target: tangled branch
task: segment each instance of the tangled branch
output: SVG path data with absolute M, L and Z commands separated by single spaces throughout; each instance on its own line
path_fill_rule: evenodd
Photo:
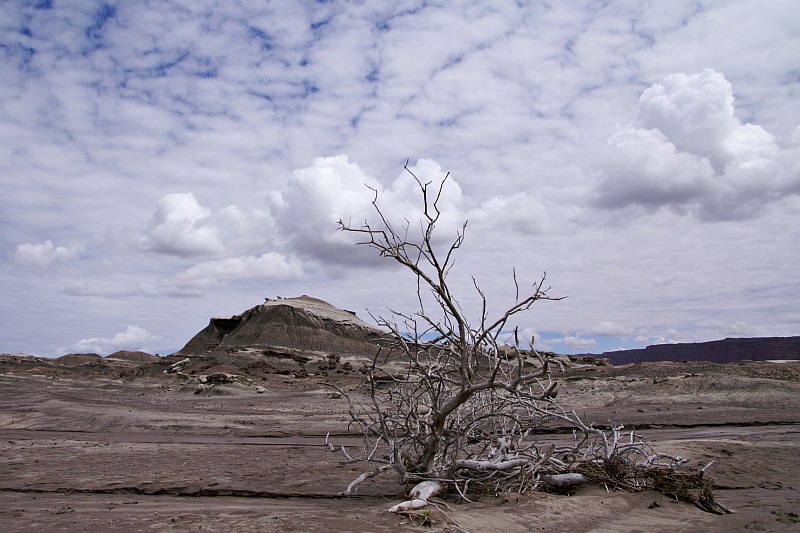
M 391 319 L 378 319 L 387 330 L 387 349 L 400 356 L 406 365 L 402 376 L 384 370 L 377 354 L 367 375 L 366 390 L 356 398 L 336 387 L 348 403 L 351 430 L 363 438 L 357 454 L 326 441 L 331 450 L 343 452 L 348 462 L 361 462 L 372 466 L 349 484 L 343 494 L 351 494 L 365 480 L 392 469 L 404 483 L 434 482 L 450 488 L 466 501 L 473 494 L 568 489 L 583 483 L 594 482 L 615 490 L 655 489 L 692 502 L 714 513 L 724 509 L 715 502 L 703 474 L 679 472 L 686 459 L 656 453 L 642 436 L 618 426 L 599 428 L 557 402 L 557 384 L 549 368 L 557 361 L 549 354 L 537 352 L 532 339 L 528 350 L 519 349 L 518 330 L 514 329 L 514 346 L 501 344 L 501 335 L 508 335 L 509 321 L 539 301 L 561 299 L 549 295 L 545 274 L 522 293 L 514 271 L 515 302 L 496 318 L 489 317 L 486 297 L 474 279 L 473 283 L 482 303 L 480 318 L 472 325 L 446 283 L 456 252 L 464 244 L 466 222 L 446 248 L 437 250 L 433 234 L 442 214 L 439 205 L 448 176 L 436 185 L 420 180 L 406 165 L 405 169 L 416 182 L 423 201 L 419 240 L 409 238 L 410 222 L 396 228 L 380 209 L 377 190 L 372 203 L 380 221 L 377 228 L 366 221 L 358 228 L 339 221 L 340 230 L 364 236 L 362 244 L 376 249 L 381 256 L 393 259 L 416 277 L 419 312 L 412 314 L 393 313 Z M 553 436 L 554 427 L 569 428 L 572 433 Z M 426 292 L 436 305 L 426 309 Z

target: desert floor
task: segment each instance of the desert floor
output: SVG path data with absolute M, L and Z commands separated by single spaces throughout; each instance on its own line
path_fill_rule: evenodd
M 346 465 L 323 445 L 329 431 L 335 440 L 346 441 L 346 402 L 318 383 L 323 378 L 265 374 L 252 386 L 217 387 L 198 394 L 171 375 L 156 371 L 140 372 L 95 364 L 63 371 L 25 362 L 24 358 L 5 356 L 0 361 L 0 531 L 60 531 L 386 531 L 555 532 L 800 531 L 800 362 L 715 365 L 704 363 L 657 363 L 569 370 L 555 376 L 560 382 L 560 399 L 599 423 L 611 420 L 642 431 L 658 450 L 691 457 L 690 466 L 702 466 L 714 458 L 717 462 L 708 472 L 715 482 L 717 500 L 737 513 L 718 517 L 655 492 L 609 493 L 598 487 L 586 487 L 573 495 L 538 494 L 485 497 L 474 503 L 459 503 L 452 498 L 432 511 L 433 526 L 423 528 L 385 510 L 402 498 L 404 489 L 391 474 L 364 482 L 356 497 L 344 498 L 337 496 L 360 471 L 357 465 Z M 326 377 L 346 389 L 358 385 L 358 374 L 332 374 Z

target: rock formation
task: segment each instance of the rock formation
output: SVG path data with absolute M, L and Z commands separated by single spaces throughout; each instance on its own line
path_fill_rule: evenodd
M 159 357 L 142 351 L 133 351 L 121 350 L 110 354 L 105 358 L 108 360 L 116 360 L 123 361 L 135 364 L 142 364 L 155 362 L 159 360 Z
M 642 349 L 624 350 L 602 353 L 600 357 L 607 358 L 615 365 L 642 362 L 671 361 L 707 361 L 717 363 L 727 363 L 744 360 L 760 361 L 769 360 L 795 360 L 800 359 L 800 336 L 793 337 L 745 338 L 730 338 L 722 340 L 699 343 L 685 343 L 652 345 Z
M 352 312 L 339 309 L 322 300 L 307 296 L 267 301 L 231 318 L 212 318 L 207 326 L 188 341 L 184 347 L 169 358 L 179 362 L 188 357 L 193 364 L 181 363 L 181 372 L 200 372 L 209 364 L 232 364 L 251 374 L 260 367 L 260 371 L 299 374 L 304 374 L 307 363 L 311 371 L 340 370 L 352 370 L 372 361 L 379 349 L 381 339 L 386 338 L 386 333 L 362 321 Z

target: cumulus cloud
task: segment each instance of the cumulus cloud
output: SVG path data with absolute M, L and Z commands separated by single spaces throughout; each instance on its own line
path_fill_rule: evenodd
M 540 351 L 552 351 L 552 347 L 549 341 L 545 338 L 537 331 L 529 327 L 521 327 L 518 332 L 518 336 L 520 341 L 520 348 L 527 349 L 532 341 L 535 348 Z M 510 345 L 514 343 L 514 337 L 513 333 L 509 333 L 507 339 L 502 339 L 500 340 Z
M 676 344 L 680 341 L 678 341 L 670 337 L 659 336 L 652 341 L 653 346 L 654 345 L 671 344 Z
M 301 279 L 304 275 L 304 269 L 301 261 L 293 257 L 288 257 L 278 252 L 269 252 L 259 255 L 238 256 L 201 262 L 168 277 L 148 279 L 141 281 L 122 283 L 118 281 L 106 282 L 97 280 L 92 282 L 80 281 L 66 282 L 61 292 L 74 297 L 91 297 L 117 300 L 132 297 L 159 298 L 165 297 L 194 298 L 205 296 L 208 291 L 222 287 L 252 282 L 285 282 Z
M 95 337 L 83 339 L 69 346 L 64 347 L 59 350 L 59 354 L 76 353 L 96 353 L 102 355 L 106 355 L 120 350 L 141 351 L 151 351 L 147 348 L 147 344 L 157 339 L 143 328 L 129 325 L 125 331 L 114 334 L 111 338 L 105 338 Z
M 642 92 L 635 120 L 631 126 L 615 133 L 608 141 L 603 164 L 604 179 L 595 192 L 595 205 L 605 208 L 620 208 L 630 206 L 653 208 L 668 206 L 679 212 L 688 212 L 709 220 L 749 218 L 760 214 L 769 203 L 789 194 L 797 194 L 800 174 L 793 162 L 793 152 L 780 149 L 774 136 L 758 125 L 744 124 L 735 116 L 733 88 L 721 73 L 708 69 L 696 74 L 673 74 Z
M 145 235 L 140 238 L 140 245 L 146 250 L 170 255 L 185 256 L 211 255 L 223 252 L 224 247 L 219 237 L 219 230 L 207 222 L 212 212 L 200 205 L 191 192 L 168 194 L 159 200 L 150 225 Z
M 707 160 L 694 154 L 680 152 L 660 130 L 628 129 L 616 133 L 608 140 L 606 156 L 611 168 L 599 191 L 598 206 L 609 208 L 617 208 L 635 204 L 651 207 L 674 204 L 681 205 L 703 195 L 713 175 L 713 169 Z
M 732 323 L 717 319 L 706 319 L 698 322 L 697 329 L 708 332 L 715 336 L 750 336 L 755 333 L 751 327 L 744 321 L 736 321 Z
M 734 99 L 732 86 L 721 73 L 707 69 L 698 74 L 690 75 L 679 73 L 668 76 L 662 82 L 653 84 L 641 94 L 635 123 L 645 129 L 658 130 L 675 145 L 679 152 L 690 153 L 709 159 L 716 170 L 720 173 L 731 156 L 727 145 L 728 140 L 742 125 L 734 115 Z
M 262 208 L 247 210 L 235 204 L 231 204 L 225 207 L 212 217 L 213 225 L 218 229 L 220 237 L 228 250 L 235 254 L 254 253 L 271 246 L 276 246 L 279 241 L 275 232 L 275 224 L 272 214 Z
M 283 281 L 299 278 L 303 272 L 302 265 L 298 260 L 286 257 L 278 253 L 271 252 L 256 256 L 236 257 L 203 262 L 175 275 L 172 281 L 180 286 L 201 287 L 244 280 L 279 280 Z
M 543 204 L 533 197 L 522 191 L 509 196 L 495 196 L 483 202 L 479 208 L 470 210 L 467 214 L 471 227 L 484 231 L 498 231 L 511 232 L 529 235 L 541 234 L 546 228 L 547 220 L 547 213 Z
M 84 246 L 81 244 L 65 245 L 55 245 L 50 239 L 44 242 L 36 244 L 27 243 L 17 245 L 13 257 L 14 262 L 21 266 L 32 268 L 39 270 L 45 270 L 55 263 L 61 263 L 71 261 L 77 259 L 84 250 Z
M 291 238 L 293 248 L 309 256 L 348 261 L 365 260 L 351 249 L 358 237 L 339 231 L 336 223 L 340 220 L 354 227 L 361 227 L 365 222 L 376 228 L 382 223 L 372 204 L 375 199 L 385 218 L 399 234 L 408 225 L 410 239 L 418 235 L 423 217 L 421 194 L 417 183 L 410 174 L 404 172 L 388 187 L 384 187 L 377 178 L 368 175 L 345 155 L 317 158 L 310 167 L 296 170 L 286 187 L 275 195 L 273 203 L 278 223 Z M 444 185 L 438 205 L 441 215 L 436 236 L 443 239 L 445 234 L 454 236 L 463 223 L 462 192 L 456 180 L 450 177 Z M 410 169 L 422 183 L 430 183 L 431 197 L 435 194 L 446 175 L 437 162 L 421 159 Z
M 658 337 L 650 328 L 680 324 L 681 334 L 707 316 L 746 321 L 754 331 L 792 332 L 784 317 L 797 315 L 795 223 L 800 197 L 787 198 L 800 172 L 800 130 L 797 125 L 798 2 L 772 2 L 767 10 L 748 0 L 698 3 L 692 0 L 637 5 L 633 2 L 285 2 L 197 0 L 191 3 L 87 2 L 1 2 L 0 121 L 0 249 L 6 250 L 10 265 L 0 264 L 0 291 L 7 305 L 5 349 L 46 350 L 62 345 L 55 331 L 42 332 L 31 317 L 54 315 L 65 329 L 95 322 L 96 304 L 109 303 L 104 321 L 118 321 L 120 313 L 153 318 L 140 325 L 165 337 L 224 305 L 226 311 L 241 309 L 259 280 L 202 285 L 270 252 L 303 261 L 306 276 L 298 280 L 266 282 L 281 293 L 310 292 L 359 304 L 402 307 L 405 294 L 384 282 L 387 272 L 347 267 L 389 263 L 334 229 L 339 216 L 357 225 L 372 214 L 366 182 L 380 191 L 383 208 L 416 224 L 418 212 L 400 165 L 410 156 L 421 176 L 453 171 L 440 238 L 447 239 L 469 218 L 466 246 L 452 281 L 463 272 L 475 273 L 489 296 L 505 289 L 507 280 L 492 274 L 509 259 L 518 267 L 550 272 L 559 294 L 587 295 L 567 300 L 535 322 L 542 331 L 579 331 L 585 337 L 612 305 L 620 323 Z M 13 257 L 18 243 L 44 243 L 48 238 L 58 247 L 82 241 L 92 248 L 71 265 L 45 259 L 53 275 L 41 280 L 21 270 Z M 766 214 L 745 224 L 697 224 L 695 217 L 710 219 L 755 217 L 768 206 Z M 189 193 L 173 205 L 155 205 L 167 192 Z M 317 156 L 348 153 L 349 161 L 312 163 Z M 630 282 L 650 279 L 677 280 L 668 288 Z M 173 296 L 203 296 L 187 310 Z M 648 261 L 641 260 L 645 247 L 667 242 Z M 109 299 L 75 307 L 75 296 Z M 681 304 L 688 294 L 705 303 L 690 309 Z M 600 210 L 585 208 L 588 185 Z M 204 263 L 180 285 L 173 277 Z M 631 225 L 629 214 L 659 211 Z M 166 308 L 175 309 L 169 325 L 161 319 Z M 606 147 L 606 161 L 587 160 Z M 695 74 L 710 65 L 724 74 Z M 621 222 L 612 228 L 596 221 L 609 218 Z M 497 249 L 512 252 L 498 263 Z
M 333 157 L 315 158 L 311 166 L 295 170 L 285 187 L 272 193 L 269 198 L 270 206 L 275 217 L 276 224 L 293 250 L 306 257 L 331 259 L 335 261 L 347 262 L 349 257 L 356 254 L 352 248 L 353 239 L 336 230 L 339 219 L 359 225 L 369 214 L 369 209 L 374 193 L 367 188 L 380 189 L 380 184 L 373 178 L 365 174 L 356 163 L 351 163 L 345 154 Z
M 541 338 L 539 334 L 534 335 L 535 343 L 535 348 L 540 351 L 553 351 L 553 347 L 550 342 L 545 339 Z
M 601 336 L 628 337 L 633 333 L 633 330 L 620 325 L 612 321 L 605 320 L 598 323 L 591 329 L 591 333 Z
M 551 339 L 549 343 L 564 345 L 570 348 L 591 348 L 596 346 L 597 344 L 596 340 L 591 338 L 586 338 L 574 335 L 569 335 L 561 338 Z
M 365 173 L 357 163 L 350 161 L 346 154 L 332 157 L 316 158 L 310 167 L 295 170 L 286 186 L 270 195 L 270 204 L 277 226 L 290 248 L 304 257 L 322 260 L 329 263 L 360 264 L 375 262 L 375 254 L 368 250 L 352 248 L 359 236 L 339 231 L 337 222 L 341 220 L 352 227 L 360 228 L 365 222 L 374 228 L 382 227 L 383 223 L 371 203 L 376 200 L 383 216 L 396 232 L 415 242 L 419 237 L 425 220 L 423 197 L 418 183 L 428 184 L 428 197 L 431 215 L 435 214 L 432 205 L 437 195 L 439 215 L 433 240 L 434 244 L 446 245 L 452 242 L 467 220 L 479 231 L 501 231 L 528 234 L 541 232 L 547 219 L 542 203 L 525 193 L 516 193 L 510 196 L 495 195 L 471 209 L 456 178 L 444 171 L 438 162 L 423 158 L 400 174 L 387 188 L 376 178 Z

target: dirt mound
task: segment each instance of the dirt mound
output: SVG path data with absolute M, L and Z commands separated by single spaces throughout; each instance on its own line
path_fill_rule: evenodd
M 242 313 L 228 318 L 212 318 L 207 326 L 192 338 L 176 355 L 223 353 L 258 350 L 321 360 L 333 353 L 348 357 L 370 358 L 375 355 L 377 344 L 386 334 L 362 321 L 354 313 L 339 309 L 324 301 L 307 296 L 295 298 L 269 300 Z
M 0 373 L 4 372 L 23 373 L 41 373 L 57 371 L 56 365 L 52 359 L 48 359 L 25 354 L 0 354 Z
M 151 363 L 159 360 L 159 357 L 142 351 L 131 351 L 121 350 L 108 355 L 106 359 L 115 359 L 137 364 Z
M 2 353 L 4 354 L 0 354 L 0 363 L 7 364 L 52 364 L 52 360 L 31 355 L 18 353 L 10 354 Z
M 227 364 L 220 364 L 203 370 L 203 374 L 208 375 L 216 374 L 221 373 L 235 375 L 241 373 L 240 369 L 235 366 Z
M 95 353 L 81 353 L 79 354 L 67 354 L 56 359 L 58 364 L 66 366 L 75 366 L 83 364 L 97 362 L 101 360 L 101 356 Z

